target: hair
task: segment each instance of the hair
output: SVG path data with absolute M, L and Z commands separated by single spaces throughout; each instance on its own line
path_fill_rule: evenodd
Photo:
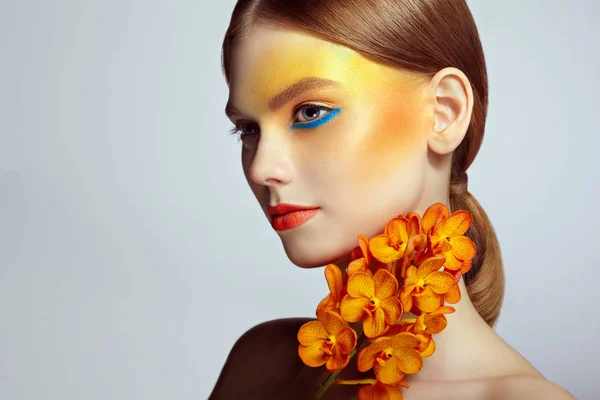
M 345 46 L 367 57 L 396 67 L 431 76 L 446 67 L 457 67 L 468 77 L 473 90 L 474 102 L 472 116 L 465 138 L 453 153 L 449 190 L 451 211 L 462 209 L 472 213 L 473 222 L 466 234 L 475 244 L 477 251 L 470 270 L 464 276 L 468 294 L 476 310 L 490 326 L 496 325 L 504 294 L 504 272 L 499 244 L 491 222 L 480 204 L 467 189 L 467 170 L 479 150 L 483 140 L 488 101 L 488 85 L 485 59 L 476 25 L 465 0 L 238 0 L 223 42 L 222 55 L 223 71 L 228 84 L 230 80 L 230 67 L 232 48 L 235 40 L 243 36 L 253 24 L 262 22 L 305 32 L 331 42 Z

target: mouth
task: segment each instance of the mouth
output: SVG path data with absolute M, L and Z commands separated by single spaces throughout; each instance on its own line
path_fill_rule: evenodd
M 276 231 L 283 231 L 295 228 L 302 225 L 317 215 L 320 210 L 320 208 L 312 206 L 300 206 L 283 203 L 276 206 L 268 206 L 268 214 L 272 217 L 271 224 Z

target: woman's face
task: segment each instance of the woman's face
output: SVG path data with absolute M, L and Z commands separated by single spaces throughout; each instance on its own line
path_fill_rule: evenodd
M 425 101 L 426 92 L 424 88 L 429 78 L 393 68 L 371 60 L 350 49 L 301 32 L 261 24 L 252 28 L 247 36 L 240 40 L 233 49 L 227 114 L 242 133 L 242 165 L 246 178 L 262 209 L 281 239 L 289 259 L 300 267 L 315 267 L 346 259 L 360 234 L 370 237 L 382 232 L 385 223 L 392 217 L 412 211 L 421 212 L 432 203 L 427 171 L 429 167 L 427 137 L 434 123 Z M 269 215 L 269 207 L 281 203 L 313 207 L 319 210 L 280 217 Z M 291 86 L 303 82 L 305 87 Z

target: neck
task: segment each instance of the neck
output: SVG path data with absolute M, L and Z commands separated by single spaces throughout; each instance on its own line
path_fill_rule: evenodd
M 442 332 L 433 336 L 436 345 L 436 349 L 433 355 L 424 359 L 424 367 L 417 375 L 407 376 L 407 382 L 441 381 L 450 381 L 470 379 L 486 376 L 488 372 L 483 362 L 490 359 L 490 353 L 496 350 L 502 341 L 488 324 L 481 318 L 470 299 L 462 278 L 459 283 L 462 297 L 458 304 L 450 305 L 456 309 L 454 313 L 447 315 L 448 325 Z
M 459 283 L 461 294 L 461 300 L 456 304 L 446 304 L 455 308 L 456 312 L 446 315 L 449 324 L 441 333 L 432 335 L 436 345 L 436 349 L 433 355 L 424 359 L 424 365 L 421 371 L 414 375 L 407 375 L 405 380 L 410 383 L 471 380 L 496 375 L 502 370 L 517 360 L 513 351 L 495 332 L 483 319 L 476 310 L 469 296 L 463 278 Z M 490 365 L 489 360 L 496 357 L 506 361 L 504 366 Z M 362 333 L 362 323 L 350 324 L 357 333 Z M 345 275 L 348 261 L 336 263 L 341 269 Z M 405 314 L 404 318 L 413 318 L 413 314 Z

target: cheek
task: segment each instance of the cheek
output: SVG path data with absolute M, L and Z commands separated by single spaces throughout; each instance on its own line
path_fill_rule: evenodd
M 324 190 L 340 190 L 349 193 L 374 191 L 379 192 L 388 184 L 398 185 L 400 179 L 404 179 L 407 183 L 416 177 L 424 168 L 422 163 L 427 161 L 427 146 L 422 115 L 417 102 L 394 105 L 381 100 L 371 109 L 359 111 L 360 107 L 347 107 L 344 122 L 336 125 L 332 132 L 327 132 L 327 139 L 321 142 L 319 148 L 315 147 L 311 153 L 314 160 L 321 158 L 317 163 L 310 163 L 313 184 L 319 182 Z
M 417 167 L 417 163 L 426 153 L 426 142 L 422 141 L 424 137 L 419 113 L 415 112 L 414 107 L 405 104 L 393 107 L 387 106 L 381 107 L 377 114 L 373 116 L 373 127 L 368 138 L 364 143 L 361 158 L 363 167 L 371 172 L 370 178 L 385 180 L 388 175 L 408 174 L 410 169 Z

